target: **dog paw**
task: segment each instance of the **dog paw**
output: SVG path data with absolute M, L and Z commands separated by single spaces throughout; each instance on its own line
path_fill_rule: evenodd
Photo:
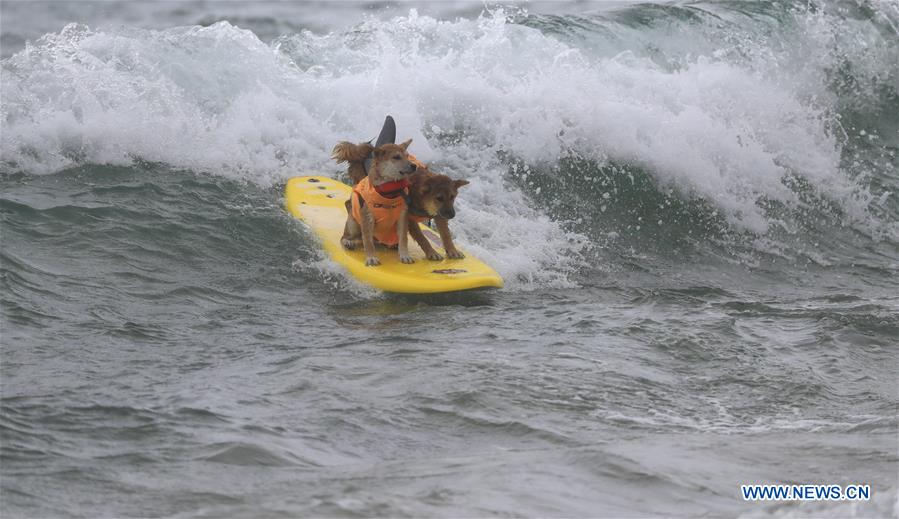
M 377 266 L 381 264 L 381 263 L 377 257 L 368 257 L 365 262 L 365 266 Z
M 432 252 L 427 253 L 427 259 L 433 261 L 439 261 L 443 259 L 442 255 L 435 251 L 430 251 Z
M 414 263 L 414 260 L 411 256 L 407 255 L 402 255 L 402 253 L 399 257 L 400 261 L 405 264 L 410 264 Z
M 461 259 L 465 258 L 465 255 L 459 251 L 455 249 L 446 251 L 447 253 L 447 257 L 451 259 Z
M 353 250 L 355 247 L 355 243 L 353 240 L 345 239 L 341 239 L 341 243 L 343 247 L 349 250 Z

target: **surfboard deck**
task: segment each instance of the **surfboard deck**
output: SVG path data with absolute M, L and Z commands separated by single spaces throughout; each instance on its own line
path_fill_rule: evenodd
M 420 224 L 423 233 L 444 259 L 440 261 L 428 260 L 416 242 L 409 237 L 409 251 L 416 263 L 404 264 L 399 261 L 397 250 L 379 247 L 376 253 L 382 265 L 365 267 L 365 254 L 361 247 L 357 250 L 346 250 L 340 243 L 347 215 L 344 203 L 352 193 L 351 187 L 333 179 L 322 176 L 302 176 L 291 178 L 285 186 L 285 201 L 288 212 L 308 225 L 319 238 L 325 250 L 333 260 L 344 267 L 356 279 L 383 291 L 401 293 L 430 293 L 451 292 L 488 287 L 502 288 L 503 281 L 499 274 L 483 262 L 463 251 L 466 257 L 462 259 L 447 259 L 438 233 L 425 225 Z

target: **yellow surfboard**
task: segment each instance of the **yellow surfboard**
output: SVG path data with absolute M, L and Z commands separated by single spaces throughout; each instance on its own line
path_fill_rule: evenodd
M 450 292 L 486 287 L 503 287 L 503 280 L 492 268 L 468 254 L 462 259 L 428 260 L 415 241 L 409 238 L 409 251 L 416 263 L 404 264 L 399 261 L 396 249 L 378 247 L 377 253 L 381 266 L 365 266 L 365 256 L 362 250 L 346 250 L 340 243 L 347 215 L 344 203 L 350 197 L 352 190 L 350 186 L 324 176 L 292 177 L 287 183 L 285 190 L 286 209 L 293 215 L 307 224 L 316 234 L 332 259 L 346 268 L 350 274 L 360 281 L 387 292 L 408 293 L 427 293 Z M 438 234 L 427 226 L 421 225 L 422 232 L 445 258 L 445 252 Z

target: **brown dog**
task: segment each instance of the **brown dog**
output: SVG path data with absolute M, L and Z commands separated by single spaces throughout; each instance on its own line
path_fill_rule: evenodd
M 448 225 L 448 220 L 455 216 L 454 202 L 459 188 L 470 183 L 466 180 L 453 180 L 448 176 L 434 173 L 425 168 L 411 176 L 409 183 L 409 196 L 407 200 L 409 219 L 409 232 L 425 253 L 428 259 L 436 261 L 443 259 L 441 255 L 435 251 L 430 242 L 423 234 L 417 222 L 427 219 L 434 219 L 438 229 L 443 246 L 449 258 L 454 259 L 464 258 L 464 254 L 455 247 Z
M 366 159 L 372 154 L 375 147 L 370 143 L 363 143 L 355 144 L 345 141 L 343 141 L 334 146 L 330 156 L 339 164 L 346 162 L 348 163 L 348 174 L 350 177 L 352 185 L 356 184 L 361 180 L 366 177 L 366 173 L 364 165 Z
M 387 144 L 377 147 L 366 144 L 338 143 L 332 151 L 332 158 L 339 163 L 349 162 L 348 171 L 355 184 L 351 198 L 346 203 L 348 216 L 341 242 L 346 249 L 354 249 L 362 242 L 366 255 L 365 266 L 375 266 L 381 264 L 375 253 L 375 240 L 386 246 L 398 245 L 400 260 L 405 263 L 413 262 L 408 253 L 408 220 L 405 199 L 405 176 L 416 171 L 416 165 L 408 156 L 407 149 L 412 139 L 399 144 Z M 366 175 L 364 163 L 371 152 L 371 161 Z

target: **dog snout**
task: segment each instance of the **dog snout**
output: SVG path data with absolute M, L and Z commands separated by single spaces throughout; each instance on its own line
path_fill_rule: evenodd
M 417 168 L 416 164 L 412 163 L 410 164 L 411 172 L 415 172 Z
M 442 210 L 441 213 L 442 217 L 447 218 L 445 219 L 450 219 L 454 218 L 455 214 L 455 210 L 451 208 L 450 209 Z

